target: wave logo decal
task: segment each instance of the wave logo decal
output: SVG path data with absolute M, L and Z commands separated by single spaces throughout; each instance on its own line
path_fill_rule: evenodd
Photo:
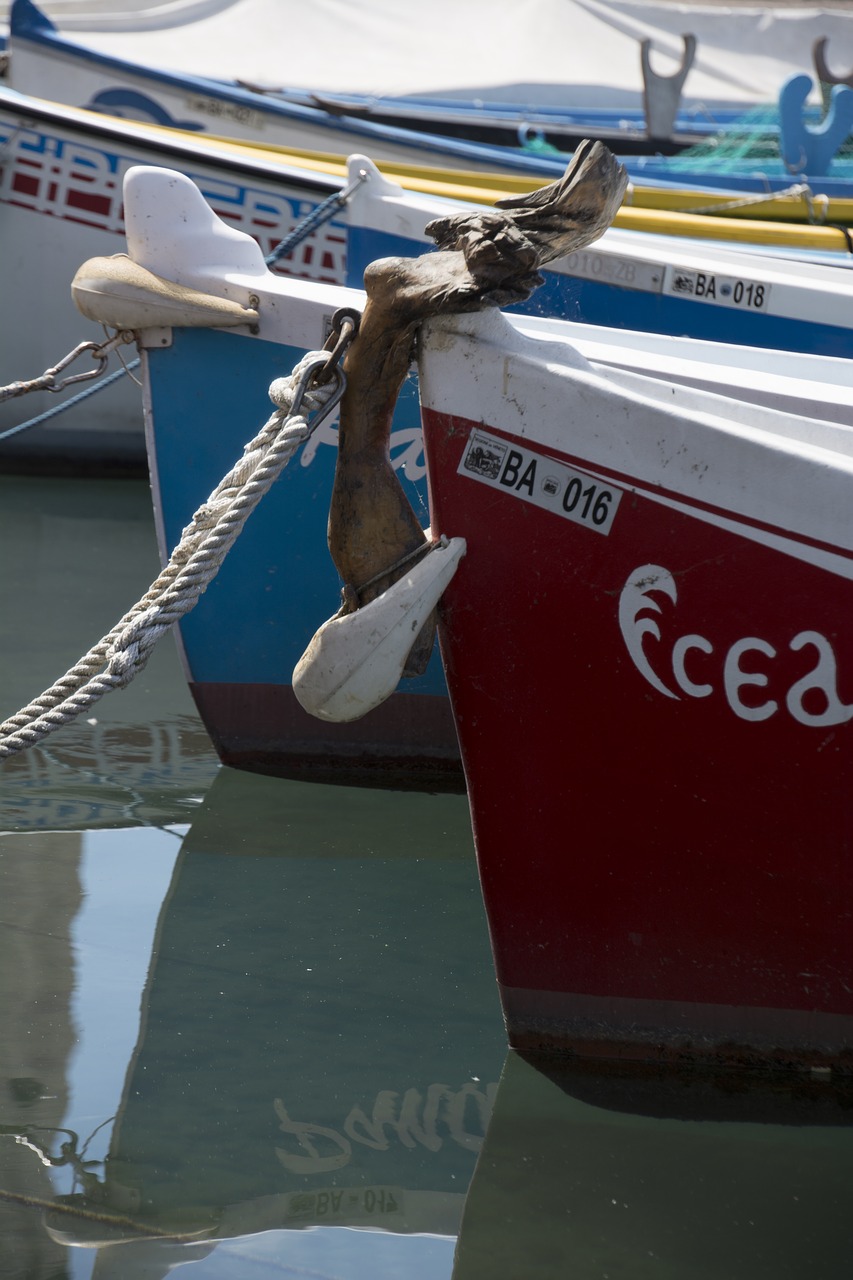
M 196 121 L 175 118 L 154 99 L 135 91 L 119 88 L 115 88 L 102 91 L 95 95 L 87 105 L 85 109 L 127 119 L 190 131 L 203 131 L 204 125 Z
M 678 698 L 659 678 L 650 664 L 643 647 L 644 640 L 648 635 L 659 641 L 661 637 L 659 625 L 653 618 L 639 616 L 644 612 L 651 611 L 660 615 L 662 606 L 652 597 L 652 592 L 663 592 L 675 603 L 677 599 L 677 590 L 674 580 L 668 570 L 654 565 L 646 565 L 634 571 L 621 592 L 619 603 L 619 625 L 631 659 L 644 678 L 659 692 L 670 698 Z
M 824 728 L 853 720 L 853 703 L 844 703 L 838 693 L 838 663 L 833 647 L 826 635 L 811 629 L 800 631 L 789 640 L 788 651 L 813 650 L 816 656 L 810 669 L 785 689 L 779 689 L 780 677 L 774 673 L 774 662 L 780 655 L 776 647 L 759 636 L 746 636 L 721 649 L 703 635 L 692 633 L 677 637 L 670 647 L 662 641 L 663 599 L 678 604 L 677 582 L 667 568 L 647 563 L 632 571 L 619 596 L 618 619 L 623 640 L 636 669 L 657 692 L 670 699 L 681 700 L 684 696 L 699 699 L 721 694 L 734 714 L 741 720 L 756 722 L 766 721 L 784 709 L 801 725 Z M 661 677 L 660 667 L 668 668 Z

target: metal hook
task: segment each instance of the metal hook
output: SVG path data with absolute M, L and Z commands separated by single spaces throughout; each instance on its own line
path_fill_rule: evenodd
M 336 310 L 332 318 L 330 331 L 322 350 L 330 352 L 326 367 L 326 371 L 329 376 L 340 361 L 357 334 L 362 315 L 356 308 L 343 307 Z M 329 380 L 325 377 L 319 381 Z
M 845 76 L 836 75 L 828 70 L 825 53 L 828 42 L 828 37 L 824 36 L 815 41 L 813 47 L 813 63 L 818 81 L 823 84 L 831 85 L 840 84 L 853 88 L 853 69 Z
M 650 59 L 651 39 L 641 41 L 641 60 L 643 79 L 643 96 L 647 135 L 653 140 L 664 140 L 672 137 L 684 83 L 695 58 L 697 42 L 693 34 L 684 34 L 682 38 L 684 49 L 681 65 L 672 75 L 664 76 L 652 70 Z
M 838 84 L 853 88 L 853 69 L 845 76 L 839 76 L 829 70 L 826 59 L 826 50 L 828 43 L 828 37 L 824 36 L 819 38 L 814 42 L 812 50 L 813 64 L 818 82 L 820 86 L 824 112 L 829 109 L 831 87 Z
M 324 355 L 311 362 L 304 370 L 294 390 L 288 413 L 291 418 L 301 414 L 303 401 L 312 388 L 323 384 L 328 378 L 329 366 L 328 358 Z M 313 411 L 315 415 L 308 427 L 308 435 L 312 434 L 316 427 L 338 406 L 346 388 L 346 378 L 341 368 L 333 367 L 330 374 L 336 381 L 335 389 L 319 410 Z

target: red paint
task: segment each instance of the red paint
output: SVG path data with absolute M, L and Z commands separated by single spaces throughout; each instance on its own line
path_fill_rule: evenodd
M 626 491 L 608 537 L 455 472 L 472 424 L 424 411 L 434 531 L 467 538 L 468 552 L 442 602 L 441 643 L 466 772 L 499 979 L 507 987 L 598 996 L 853 1015 L 853 880 L 850 748 L 853 722 L 821 728 L 798 723 L 785 706 L 786 693 L 817 661 L 813 645 L 791 650 L 790 640 L 802 632 L 822 632 L 838 657 L 838 697 L 853 704 L 853 583 L 695 517 Z M 642 648 L 660 679 L 682 696 L 673 699 L 654 689 L 632 660 L 619 626 L 619 597 L 633 570 L 648 563 L 668 568 L 677 585 L 677 603 L 658 593 L 660 640 L 647 636 Z M 777 651 L 772 660 L 757 650 L 743 654 L 741 669 L 767 672 L 768 684 L 739 689 L 745 707 L 775 700 L 779 708 L 761 723 L 740 719 L 725 697 L 722 674 L 726 653 L 743 637 L 757 637 Z M 713 685 L 708 697 L 686 696 L 673 678 L 673 643 L 691 633 L 708 639 L 714 653 L 690 648 L 684 665 L 695 686 Z M 813 691 L 801 700 L 807 712 L 820 714 L 822 696 Z

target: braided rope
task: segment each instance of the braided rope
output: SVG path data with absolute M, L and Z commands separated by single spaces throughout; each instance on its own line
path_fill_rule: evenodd
M 55 373 L 52 369 L 33 379 L 16 381 L 0 388 L 0 404 L 9 399 L 16 398 L 40 390 L 48 390 L 53 386 L 55 379 Z
M 692 207 L 684 211 L 699 215 L 722 215 L 741 208 L 747 208 L 753 205 L 785 200 L 794 197 L 801 197 L 809 212 L 810 220 L 815 221 L 814 211 L 815 205 L 824 201 L 826 197 L 815 197 L 807 184 L 798 183 L 777 191 L 749 193 L 727 201 L 706 206 Z
M 353 180 L 340 191 L 333 193 L 312 210 L 290 233 L 281 240 L 265 258 L 265 264 L 271 268 L 277 264 L 280 259 L 287 256 L 320 226 L 331 219 L 339 209 L 343 209 L 354 192 L 368 177 L 367 171 L 361 169 Z
M 56 416 L 60 415 L 75 405 L 94 395 L 128 374 L 138 366 L 140 362 L 138 357 L 127 364 L 103 378 L 97 383 L 77 393 L 61 403 L 18 425 L 0 432 L 0 442 L 15 435 L 40 425 Z
M 275 380 L 268 393 L 278 408 L 244 449 L 244 453 L 191 518 L 167 564 L 143 596 L 99 642 L 50 688 L 0 726 L 0 760 L 30 747 L 80 715 L 111 689 L 125 687 L 146 664 L 159 638 L 192 609 L 215 575 L 252 511 L 323 416 L 338 399 L 344 376 L 337 368 L 327 384 L 302 392 L 310 371 L 328 363 L 328 352 L 309 352 L 288 377 Z M 317 415 L 309 426 L 308 414 Z

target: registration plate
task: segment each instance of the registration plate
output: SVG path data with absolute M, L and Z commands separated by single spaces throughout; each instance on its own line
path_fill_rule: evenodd
M 663 269 L 660 264 L 598 251 L 583 250 L 576 251 L 551 268 L 561 274 L 627 289 L 651 293 L 660 293 L 663 281 Z
M 605 535 L 609 534 L 623 491 L 553 460 L 475 429 L 471 434 L 457 470 L 459 474 L 494 487 L 561 517 Z
M 352 1188 L 342 1188 L 334 1187 L 294 1193 L 289 1197 L 287 1217 L 290 1221 L 303 1221 L 316 1224 L 326 1221 L 337 1221 L 347 1224 L 386 1218 L 390 1215 L 402 1216 L 404 1209 L 405 1192 L 398 1187 L 378 1186 L 367 1186 Z
M 663 291 L 666 295 L 690 298 L 697 301 L 752 312 L 767 312 L 771 287 L 763 282 L 713 273 L 691 270 L 669 265 L 666 269 Z
M 220 120 L 231 121 L 257 131 L 262 131 L 266 120 L 261 113 L 239 103 L 230 103 L 217 98 L 195 95 L 187 100 L 187 109 Z

